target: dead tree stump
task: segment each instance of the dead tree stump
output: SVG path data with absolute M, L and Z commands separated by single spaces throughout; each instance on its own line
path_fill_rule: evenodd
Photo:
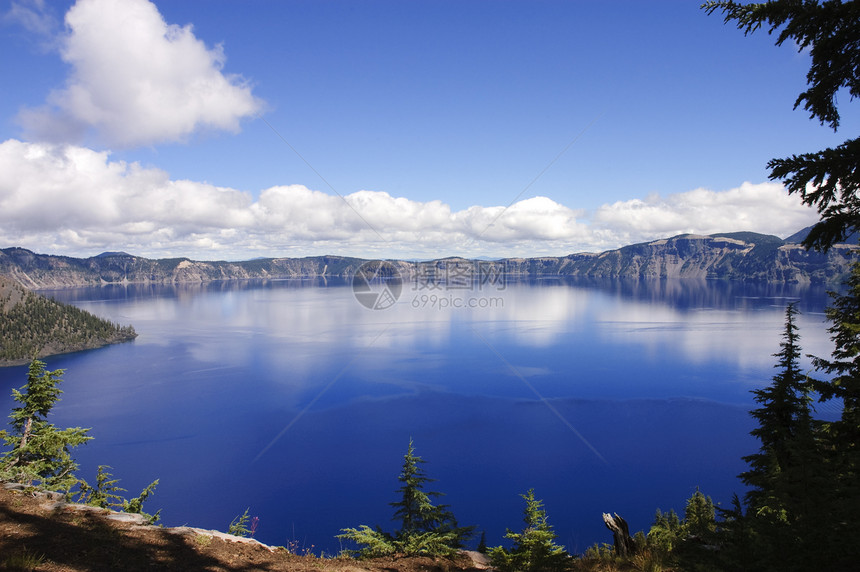
M 632 556 L 636 551 L 636 543 L 629 533 L 629 528 L 627 522 L 615 512 L 613 516 L 604 512 L 603 519 L 605 524 L 608 529 L 613 532 L 614 547 L 617 556 L 622 557 Z

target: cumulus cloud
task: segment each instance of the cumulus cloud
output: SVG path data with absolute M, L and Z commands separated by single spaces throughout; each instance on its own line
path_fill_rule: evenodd
M 65 16 L 68 33 L 61 48 L 61 57 L 73 67 L 65 87 L 51 93 L 43 107 L 23 110 L 19 119 L 30 139 L 46 141 L 75 141 L 92 128 L 108 145 L 128 147 L 167 141 L 182 141 L 200 129 L 239 131 L 240 119 L 253 115 L 261 109 L 262 102 L 252 95 L 250 85 L 239 76 L 222 73 L 225 60 L 223 46 L 208 47 L 194 35 L 192 27 L 167 24 L 155 6 L 147 0 L 79 0 Z
M 710 234 L 720 232 L 753 231 L 780 236 L 785 236 L 817 222 L 816 212 L 804 205 L 797 197 L 788 195 L 782 184 L 772 183 L 753 184 L 745 181 L 740 187 L 720 192 L 700 188 L 688 192 L 669 195 L 665 197 L 655 194 L 643 199 L 633 199 L 602 206 L 593 216 L 593 224 L 595 228 L 612 230 L 620 240 L 628 243 L 687 233 Z
M 257 256 L 301 256 L 327 253 L 371 257 L 424 258 L 451 255 L 526 256 L 603 250 L 642 240 L 655 239 L 686 232 L 707 233 L 750 229 L 784 236 L 815 222 L 816 214 L 774 184 L 748 184 L 723 192 L 700 189 L 663 198 L 656 196 L 605 205 L 592 214 L 566 206 L 546 197 L 531 197 L 509 206 L 473 206 L 457 212 L 441 201 L 420 202 L 382 192 L 362 190 L 340 197 L 298 185 L 277 186 L 252 193 L 190 180 L 173 180 L 162 170 L 110 159 L 110 154 L 78 146 L 8 140 L 0 144 L 0 245 L 26 247 L 45 252 L 87 256 L 106 250 L 122 250 L 146 256 L 187 256 L 198 259 L 245 259 Z
M 575 211 L 546 197 L 539 196 L 517 202 L 507 208 L 499 206 L 495 207 L 472 207 L 461 213 L 457 213 L 456 217 L 471 234 L 484 240 L 495 242 L 505 242 L 522 239 L 525 234 L 531 239 L 546 240 L 569 240 L 575 238 L 584 238 L 586 228 L 576 220 L 584 218 L 585 212 L 581 210 Z

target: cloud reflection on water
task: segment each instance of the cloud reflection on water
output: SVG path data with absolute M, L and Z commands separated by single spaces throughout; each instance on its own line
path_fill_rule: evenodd
M 405 287 L 399 303 L 387 310 L 370 311 L 355 300 L 348 285 L 338 279 L 229 282 L 173 286 L 137 285 L 104 289 L 104 295 L 80 304 L 96 313 L 134 324 L 140 334 L 136 345 L 182 346 L 201 367 L 254 368 L 255 362 L 264 362 L 264 370 L 284 372 L 267 382 L 287 392 L 285 398 L 298 406 L 310 399 L 316 389 L 352 360 L 355 367 L 346 377 L 365 386 L 369 394 L 408 392 L 427 386 L 471 394 L 479 388 L 470 387 L 471 380 L 502 370 L 469 329 L 474 327 L 523 371 L 537 371 L 562 394 L 576 395 L 577 375 L 594 377 L 598 371 L 608 385 L 613 383 L 611 366 L 614 361 L 639 360 L 643 368 L 666 369 L 683 362 L 699 368 L 715 362 L 727 364 L 758 379 L 771 368 L 779 344 L 786 301 L 800 299 L 802 312 L 798 320 L 804 353 L 828 354 L 829 346 L 821 313 L 826 300 L 823 288 L 780 284 L 776 285 L 687 280 L 641 281 L 549 279 L 508 283 L 503 289 L 491 288 L 480 291 L 436 292 L 440 295 L 497 297 L 497 307 L 473 309 L 414 308 L 415 291 Z M 93 297 L 92 289 L 56 292 L 60 298 L 75 301 Z M 576 360 L 568 364 L 558 357 L 566 353 Z

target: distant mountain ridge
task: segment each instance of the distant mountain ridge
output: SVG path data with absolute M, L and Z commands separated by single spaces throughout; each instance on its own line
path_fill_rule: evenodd
M 747 280 L 779 282 L 821 283 L 841 280 L 849 271 L 859 247 L 850 245 L 836 245 L 827 253 L 808 251 L 798 243 L 785 241 L 775 236 L 748 232 L 736 232 L 704 236 L 687 234 L 623 247 L 598 254 L 577 254 L 566 257 L 567 265 L 560 268 L 558 273 L 593 277 L 686 278 Z
M 805 235 L 805 229 L 785 240 L 775 236 L 749 232 L 720 233 L 706 236 L 688 234 L 631 245 L 599 253 L 581 253 L 558 257 L 512 258 L 498 259 L 494 264 L 503 265 L 507 275 L 522 277 L 555 275 L 612 278 L 698 278 L 810 283 L 835 282 L 846 276 L 860 249 L 857 245 L 838 244 L 825 253 L 805 250 L 799 243 Z M 39 289 L 122 283 L 181 283 L 223 280 L 316 277 L 351 277 L 366 259 L 331 255 L 300 258 L 260 258 L 238 262 L 216 261 L 196 261 L 186 258 L 150 259 L 119 252 L 108 252 L 88 258 L 78 258 L 40 254 L 21 248 L 0 249 L 0 275 L 9 276 L 28 288 Z M 437 268 L 461 268 L 490 262 L 451 257 L 418 264 L 400 260 L 391 261 L 406 279 L 430 266 Z

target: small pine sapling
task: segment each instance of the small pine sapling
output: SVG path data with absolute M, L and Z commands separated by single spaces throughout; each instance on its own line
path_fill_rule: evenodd
M 520 495 L 526 502 L 524 513 L 525 528 L 520 534 L 508 530 L 504 537 L 514 542 L 511 550 L 500 546 L 489 549 L 489 554 L 492 566 L 500 572 L 551 572 L 569 570 L 571 566 L 571 558 L 564 548 L 554 543 L 557 537 L 548 523 L 542 500 L 535 499 L 534 490 L 530 489 L 526 494 Z
M 415 454 L 411 438 L 398 480 L 403 484 L 397 491 L 401 497 L 401 501 L 389 503 L 395 508 L 394 520 L 401 521 L 401 528 L 393 534 L 385 533 L 378 527 L 374 529 L 366 525 L 361 525 L 357 528 L 346 528 L 335 538 L 352 541 L 363 547 L 358 550 L 346 550 L 347 553 L 362 557 L 378 557 L 397 553 L 406 555 L 447 556 L 455 554 L 463 545 L 464 541 L 472 535 L 474 527 L 460 527 L 447 505 L 434 505 L 432 499 L 442 495 L 437 492 L 424 492 L 424 485 L 432 481 L 420 466 L 426 461 Z
M 139 496 L 133 499 L 123 501 L 122 509 L 124 512 L 140 514 L 148 519 L 149 524 L 153 524 L 159 521 L 161 509 L 160 509 L 154 514 L 148 514 L 142 510 L 144 502 L 154 493 L 154 490 L 160 481 L 157 479 L 145 487 Z
M 243 514 L 236 516 L 229 525 L 227 533 L 235 536 L 244 537 L 252 536 L 252 531 L 248 526 L 250 519 L 249 513 L 250 507 L 247 507 Z M 253 528 L 256 528 L 255 524 Z
M 128 500 L 116 493 L 127 491 L 117 485 L 120 479 L 113 479 L 111 473 L 106 470 L 112 468 L 105 465 L 99 465 L 97 473 L 96 486 L 89 485 L 85 480 L 79 479 L 80 489 L 78 493 L 78 502 L 102 508 L 118 510 L 123 512 L 140 514 L 147 518 L 150 524 L 154 524 L 159 518 L 160 510 L 153 515 L 143 512 L 142 507 L 147 498 L 152 495 L 159 481 L 155 480 L 142 491 L 138 497 Z
M 486 532 L 482 531 L 479 543 L 477 547 L 477 552 L 483 554 L 487 554 L 488 548 L 486 542 Z
M 82 479 L 80 479 L 80 486 L 78 502 L 101 508 L 121 508 L 125 500 L 121 495 L 116 493 L 123 492 L 127 490 L 116 485 L 120 479 L 112 479 L 112 474 L 106 470 L 112 468 L 103 464 L 98 466 L 95 488 Z

